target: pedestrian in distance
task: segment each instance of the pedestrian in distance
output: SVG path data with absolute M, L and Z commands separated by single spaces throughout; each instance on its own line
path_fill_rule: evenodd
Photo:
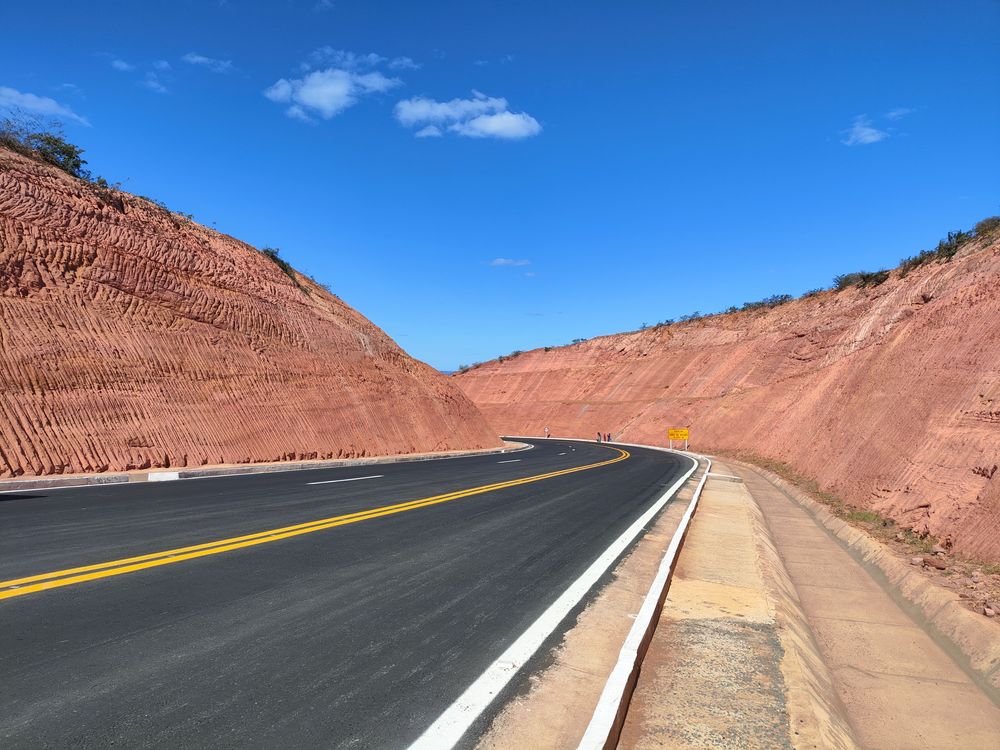
M 597 438 L 596 442 L 599 443 L 603 442 L 602 441 L 602 436 L 600 432 L 597 433 Z

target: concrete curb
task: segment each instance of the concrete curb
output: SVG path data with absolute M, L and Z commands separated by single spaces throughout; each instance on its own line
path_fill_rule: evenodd
M 900 562 L 888 548 L 836 516 L 828 509 L 805 492 L 771 471 L 740 461 L 724 459 L 760 474 L 805 510 L 886 586 L 927 629 L 959 662 L 994 702 L 1000 705 L 1000 640 L 996 625 L 967 610 L 957 595 L 936 585 L 904 563 Z
M 686 510 L 665 552 L 649 590 L 621 649 L 617 663 L 609 676 L 587 728 L 577 750 L 611 750 L 617 746 L 643 661 L 653 637 L 663 608 L 676 563 L 711 467 L 711 460 L 704 458 L 707 464 Z M 700 467 L 702 457 L 659 447 L 621 443 L 616 444 L 625 446 L 650 448 L 667 452 L 681 453 L 695 459 Z
M 282 462 L 170 470 L 166 469 L 137 472 L 0 480 L 0 493 L 13 491 L 116 484 L 151 481 L 169 481 L 215 477 L 312 470 L 451 459 L 482 455 L 499 454 L 528 450 L 532 445 L 504 440 L 504 447 L 469 451 L 442 452 L 436 455 L 422 454 L 296 462 Z

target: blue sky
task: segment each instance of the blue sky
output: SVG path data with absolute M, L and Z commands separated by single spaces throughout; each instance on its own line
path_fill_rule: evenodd
M 312 274 L 383 328 L 413 355 L 443 369 L 521 349 L 557 344 L 751 300 L 825 286 L 836 273 L 887 266 L 1000 209 L 1000 3 L 990 0 L 813 3 L 791 2 L 364 2 L 360 1 L 174 2 L 20 3 L 3 10 L 7 33 L 0 49 L 0 103 L 59 114 L 71 139 L 85 148 L 91 170 L 255 245 L 276 245 L 295 267 Z

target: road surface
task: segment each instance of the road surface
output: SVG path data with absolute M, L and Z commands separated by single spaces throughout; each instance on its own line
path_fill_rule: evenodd
M 661 452 L 549 439 L 526 451 L 452 459 L 179 481 L 0 493 L 0 747 L 313 747 L 406 748 L 666 489 L 691 467 L 690 460 Z M 466 734 L 470 741 L 544 660 L 544 648 Z M 553 646 L 573 619 L 570 615 L 546 643 Z

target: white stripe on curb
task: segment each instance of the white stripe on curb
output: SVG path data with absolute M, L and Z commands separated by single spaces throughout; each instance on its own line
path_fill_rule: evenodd
M 650 642 L 666 596 L 666 592 L 676 560 L 711 467 L 711 460 L 706 458 L 708 465 L 682 518 L 680 524 L 671 539 L 652 584 L 620 652 L 619 658 L 606 683 L 589 724 L 577 750 L 601 750 L 617 746 L 627 707 L 638 676 L 638 671 Z
M 572 610 L 582 599 L 697 469 L 699 461 L 687 455 L 693 461 L 693 467 L 670 487 L 573 582 L 484 672 L 424 732 L 408 750 L 442 750 L 454 747 L 476 720 Z

